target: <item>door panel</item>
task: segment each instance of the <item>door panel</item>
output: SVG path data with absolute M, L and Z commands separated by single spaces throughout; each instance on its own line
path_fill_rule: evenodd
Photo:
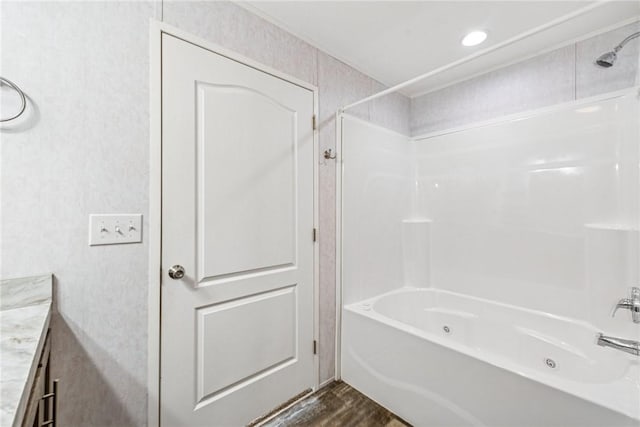
M 161 422 L 163 426 L 242 426 L 316 384 L 313 349 L 313 178 L 313 92 L 287 81 L 164 33 L 162 40 L 162 249 L 161 360 Z M 185 277 L 175 280 L 168 277 L 168 269 L 175 264 L 185 267 Z
M 199 281 L 295 264 L 295 229 L 297 137 L 297 113 L 266 94 L 247 87 L 211 85 L 198 82 L 197 120 L 199 157 L 202 166 L 199 170 L 199 229 L 198 253 Z
M 233 387 L 245 386 L 247 382 L 256 380 L 269 371 L 280 368 L 295 360 L 297 347 L 296 324 L 296 285 L 290 287 L 197 309 L 198 349 L 198 377 L 199 404 L 208 398 L 213 398 Z

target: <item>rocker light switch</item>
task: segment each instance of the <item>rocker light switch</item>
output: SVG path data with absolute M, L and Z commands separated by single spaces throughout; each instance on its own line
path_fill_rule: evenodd
M 136 243 L 142 242 L 142 214 L 91 214 L 89 228 L 89 246 L 102 245 Z

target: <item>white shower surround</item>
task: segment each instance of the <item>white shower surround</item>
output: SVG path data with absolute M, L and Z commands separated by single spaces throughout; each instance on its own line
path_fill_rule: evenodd
M 640 280 L 639 254 L 638 143 L 640 139 L 638 87 L 422 137 L 413 140 L 346 115 L 342 116 L 342 279 L 341 378 L 417 425 L 585 425 L 640 425 L 639 358 L 594 344 L 596 332 L 631 339 L 640 339 L 640 331 L 625 312 L 611 319 L 610 307 Z M 446 339 L 438 335 L 446 325 L 454 331 Z M 552 372 L 544 363 L 548 357 L 558 364 Z

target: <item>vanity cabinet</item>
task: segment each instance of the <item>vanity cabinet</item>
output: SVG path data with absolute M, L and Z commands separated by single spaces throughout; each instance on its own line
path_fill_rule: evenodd
M 33 427 L 56 426 L 58 381 L 56 380 L 52 381 L 50 373 L 51 345 L 50 331 L 49 329 L 39 361 L 32 388 L 30 392 L 22 427 Z
M 0 407 L 0 426 L 13 427 L 56 426 L 57 392 L 57 382 L 52 382 L 50 374 L 51 332 L 49 328 L 53 302 L 52 295 L 53 275 L 43 275 L 30 277 L 0 280 L 0 366 L 0 388 L 2 392 L 2 401 Z

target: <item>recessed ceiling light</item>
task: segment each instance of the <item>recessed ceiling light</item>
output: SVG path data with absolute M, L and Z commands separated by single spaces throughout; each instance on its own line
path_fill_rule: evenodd
M 465 36 L 462 40 L 462 45 L 467 46 L 474 46 L 479 44 L 485 41 L 487 37 L 487 33 L 483 31 L 472 31 Z

